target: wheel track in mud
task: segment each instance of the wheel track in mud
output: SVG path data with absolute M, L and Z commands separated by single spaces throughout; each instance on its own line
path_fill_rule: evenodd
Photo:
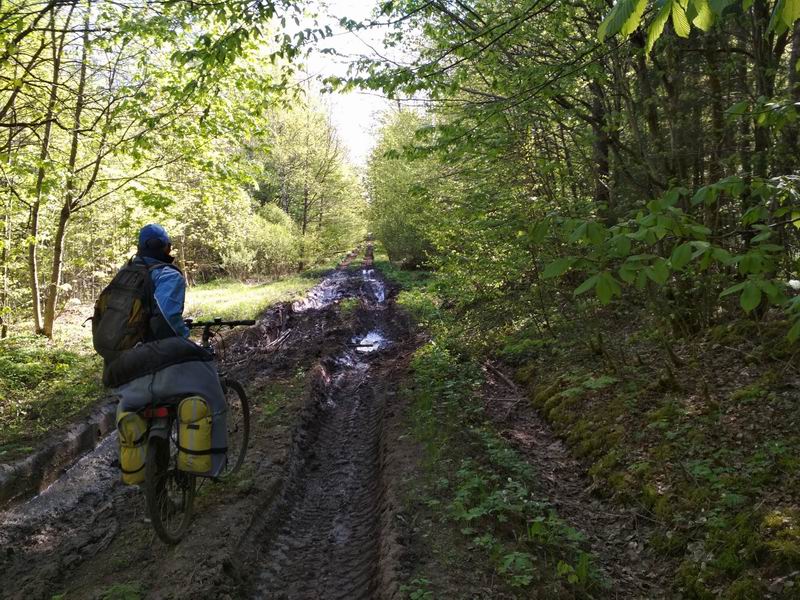
M 286 599 L 293 598 L 370 598 L 376 594 L 379 542 L 380 448 L 383 407 L 370 390 L 361 386 L 367 376 L 333 371 L 330 395 L 324 393 L 316 400 L 322 404 L 316 417 L 319 421 L 316 431 L 308 437 L 303 466 L 289 483 L 282 501 L 288 504 L 288 517 L 274 538 L 262 545 L 263 557 L 258 561 L 266 567 L 258 578 L 254 596 L 262 598 Z
M 370 354 L 381 347 L 372 345 L 376 332 L 384 332 L 391 328 L 384 283 L 365 270 L 360 293 L 359 330 L 354 339 L 369 340 L 368 349 L 362 353 L 349 349 L 341 350 L 321 360 L 314 373 L 304 417 L 295 432 L 295 442 L 286 482 L 280 499 L 267 516 L 253 526 L 241 560 L 258 573 L 251 577 L 249 597 L 278 600 L 301 598 L 350 599 L 371 598 L 389 595 L 381 584 L 381 545 L 384 504 L 381 476 L 381 453 L 384 398 L 374 393 L 371 364 L 381 353 Z

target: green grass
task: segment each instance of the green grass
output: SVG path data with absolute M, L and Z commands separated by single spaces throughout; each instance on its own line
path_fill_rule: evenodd
M 74 337 L 64 335 L 74 327 L 61 329 L 60 335 L 52 341 L 31 335 L 19 335 L 0 341 L 0 462 L 31 451 L 36 442 L 50 431 L 66 424 L 85 407 L 92 404 L 102 395 L 101 374 L 101 360 L 93 353 L 87 334 L 81 331 Z
M 254 284 L 228 280 L 218 280 L 190 288 L 187 293 L 185 315 L 199 320 L 219 317 L 226 319 L 254 319 L 265 310 L 276 303 L 295 300 L 304 296 L 318 281 L 320 273 L 315 270 L 267 283 Z
M 436 278 L 434 272 L 422 270 L 408 270 L 400 268 L 389 260 L 388 256 L 380 243 L 376 242 L 374 252 L 374 266 L 383 273 L 386 277 L 400 286 L 401 290 L 396 300 L 397 305 L 410 314 L 416 324 L 427 328 L 434 325 L 443 317 L 440 308 L 440 300 L 436 290 Z

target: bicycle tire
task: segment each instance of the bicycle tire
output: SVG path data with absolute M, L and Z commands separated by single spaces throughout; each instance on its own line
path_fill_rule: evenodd
M 228 434 L 228 453 L 226 467 L 219 477 L 223 481 L 238 472 L 244 461 L 249 440 L 250 426 L 250 414 L 249 403 L 244 389 L 240 383 L 231 379 L 226 379 L 226 402 L 227 406 L 226 423 Z
M 145 469 L 145 484 L 146 504 L 151 523 L 159 538 L 167 544 L 174 545 L 180 542 L 188 530 L 192 515 L 196 484 L 195 475 L 177 470 L 176 454 L 170 451 L 170 440 L 151 436 L 148 446 Z M 176 491 L 174 499 L 170 494 L 170 486 L 174 486 Z

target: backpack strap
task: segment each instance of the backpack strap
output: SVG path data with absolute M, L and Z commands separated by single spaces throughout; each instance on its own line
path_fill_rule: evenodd
M 147 303 L 148 319 L 157 314 L 155 299 L 155 290 L 152 279 L 152 272 L 164 268 L 171 268 L 181 273 L 180 269 L 176 266 L 169 263 L 159 262 L 149 265 L 143 261 L 136 263 L 137 256 L 133 256 L 129 261 L 129 266 L 138 267 L 147 271 L 144 283 L 144 292 L 147 299 Z

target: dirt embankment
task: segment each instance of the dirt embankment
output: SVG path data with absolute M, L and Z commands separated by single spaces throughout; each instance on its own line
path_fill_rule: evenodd
M 387 413 L 387 374 L 396 353 L 408 340 L 408 323 L 394 311 L 392 292 L 380 275 L 367 267 L 336 270 L 302 301 L 273 308 L 252 329 L 225 338 L 225 363 L 232 375 L 245 383 L 253 408 L 253 439 L 240 477 L 224 484 L 205 483 L 200 490 L 194 522 L 186 539 L 174 549 L 161 544 L 145 521 L 142 493 L 118 482 L 115 437 L 110 437 L 38 497 L 0 514 L 0 572 L 7 584 L 0 593 L 3 598 L 101 598 L 123 593 L 149 598 L 351 598 L 396 597 L 398 588 L 392 565 L 399 551 L 391 528 L 392 494 L 385 481 L 383 424 Z

